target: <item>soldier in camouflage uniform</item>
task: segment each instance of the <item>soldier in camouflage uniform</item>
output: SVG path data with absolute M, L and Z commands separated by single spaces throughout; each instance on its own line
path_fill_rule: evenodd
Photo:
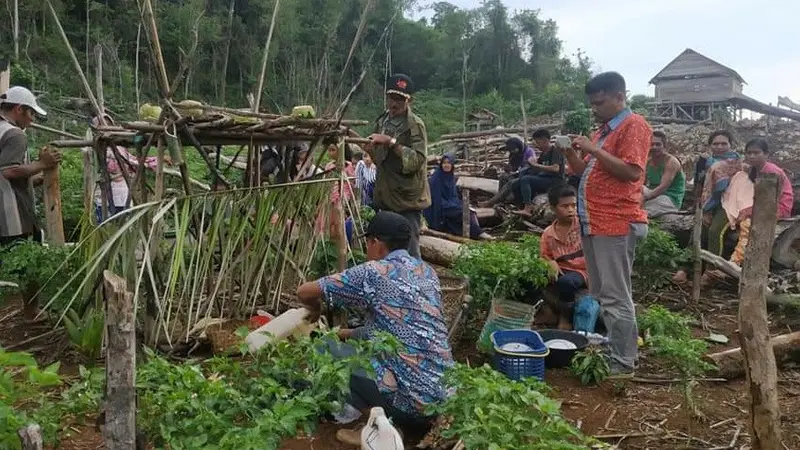
M 411 78 L 402 74 L 396 74 L 390 78 L 386 92 L 388 109 L 376 121 L 374 132 L 370 137 L 371 142 L 365 148 L 372 158 L 377 168 L 376 180 L 373 195 L 373 203 L 376 209 L 396 212 L 404 217 L 411 223 L 412 237 L 409 244 L 409 252 L 413 257 L 420 258 L 419 238 L 422 213 L 431 203 L 427 172 L 427 136 L 425 123 L 410 110 L 411 96 L 413 91 Z

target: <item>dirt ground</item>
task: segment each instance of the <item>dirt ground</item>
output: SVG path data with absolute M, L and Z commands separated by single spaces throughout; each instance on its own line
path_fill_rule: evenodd
M 699 382 L 694 388 L 693 399 L 704 417 L 695 417 L 687 407 L 680 384 L 674 382 L 670 368 L 659 365 L 644 352 L 636 380 L 621 382 L 605 382 L 596 387 L 584 387 L 565 369 L 547 371 L 545 380 L 553 389 L 552 395 L 562 401 L 563 414 L 586 434 L 595 436 L 622 449 L 748 449 L 750 441 L 748 432 L 749 398 L 744 380 Z M 725 345 L 711 344 L 710 351 L 714 352 L 738 346 L 736 297 L 726 290 L 704 290 L 705 299 L 698 305 L 686 305 L 686 292 L 674 288 L 646 300 L 645 304 L 658 303 L 696 318 L 695 333 L 697 337 L 707 336 L 710 330 L 730 337 L 730 343 Z M 32 349 L 39 360 L 45 363 L 61 358 L 69 358 L 63 334 L 53 333 L 43 337 L 32 339 L 53 329 L 44 322 L 30 324 L 22 323 L 18 314 L 12 314 L 20 306 L 13 300 L 0 306 L 0 345 L 6 346 L 28 341 L 20 350 Z M 783 440 L 785 449 L 800 449 L 800 368 L 789 367 L 779 370 L 779 397 L 782 415 Z M 335 436 L 338 426 L 331 424 L 320 424 L 314 436 L 287 439 L 280 450 L 342 450 L 351 448 L 336 441 Z M 64 436 L 59 449 L 82 450 L 103 448 L 102 437 L 91 425 L 71 428 Z M 486 361 L 486 357 L 476 352 L 473 346 L 478 324 L 469 324 L 462 341 L 454 344 L 455 356 L 460 361 L 476 365 Z M 800 318 L 771 317 L 772 334 L 786 333 L 800 326 Z

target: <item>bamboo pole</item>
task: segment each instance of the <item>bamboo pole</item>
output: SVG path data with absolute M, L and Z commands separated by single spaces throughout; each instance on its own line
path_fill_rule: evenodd
M 229 7 L 228 24 L 226 44 L 223 62 L 223 66 L 220 74 L 221 82 L 221 92 L 220 103 L 225 104 L 227 85 L 227 75 L 230 53 L 230 47 L 233 33 L 232 28 L 235 6 L 235 0 L 231 0 Z
M 13 18 L 13 29 L 14 51 L 14 60 L 19 61 L 19 6 L 19 0 L 14 0 L 13 9 L 14 7 Z
M 462 191 L 462 235 L 465 239 L 470 237 L 470 221 L 471 217 L 470 204 L 470 193 L 469 189 L 464 188 Z M 455 170 L 454 166 L 452 170 Z
M 740 287 L 739 323 L 741 347 L 745 362 L 747 386 L 750 393 L 750 424 L 752 439 L 753 450 L 781 450 L 781 427 L 778 394 L 776 360 L 770 344 L 769 324 L 765 296 L 772 248 L 777 220 L 778 178 L 773 174 L 761 174 L 756 180 L 750 239 L 746 248 Z
M 92 91 L 89 83 L 74 52 L 67 36 L 63 28 L 56 12 L 50 0 L 46 0 L 50 11 L 63 42 L 68 50 L 71 59 L 81 81 L 88 98 L 94 110 L 98 116 L 101 124 L 105 125 L 105 121 L 97 99 Z
M 32 123 L 28 126 L 31 128 L 36 129 L 50 133 L 59 135 L 66 138 L 74 140 L 83 140 L 84 138 L 74 134 L 61 130 L 56 129 L 49 127 L 36 123 Z
M 136 40 L 135 61 L 134 80 L 135 84 L 136 108 L 137 112 L 141 105 L 139 79 L 140 52 L 141 40 L 141 31 L 142 25 L 141 20 L 137 26 L 137 36 Z
M 151 0 L 144 0 L 144 12 L 147 16 L 148 25 L 150 36 L 150 44 L 156 64 L 157 79 L 162 92 L 162 96 L 165 100 L 170 98 L 171 93 L 169 91 L 170 84 L 169 83 L 159 38 L 157 25 L 152 6 Z
M 259 81 L 252 110 L 254 112 L 258 112 L 260 108 L 261 98 L 263 94 L 269 51 L 270 46 L 275 26 L 277 16 L 279 9 L 280 0 L 275 0 L 275 4 L 264 50 L 263 55 L 261 70 Z
M 45 211 L 46 238 L 49 243 L 62 246 L 65 242 L 62 213 L 60 184 L 59 167 L 43 170 L 43 200 Z

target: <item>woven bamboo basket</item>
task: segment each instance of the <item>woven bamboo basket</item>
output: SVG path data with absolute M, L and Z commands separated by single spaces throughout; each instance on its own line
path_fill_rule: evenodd
M 455 342 L 459 340 L 463 331 L 463 325 L 466 313 L 466 306 L 468 299 L 468 293 L 469 283 L 466 278 L 457 276 L 450 274 L 439 274 L 442 296 L 443 314 L 448 330 L 448 336 L 451 343 Z

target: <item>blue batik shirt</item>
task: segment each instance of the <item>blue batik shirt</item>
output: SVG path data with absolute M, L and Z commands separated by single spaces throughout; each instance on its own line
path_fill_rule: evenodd
M 376 372 L 376 383 L 380 391 L 391 396 L 394 407 L 408 413 L 418 415 L 422 414 L 426 405 L 445 399 L 445 391 L 441 379 L 445 370 L 454 364 L 451 349 L 447 337 L 447 329 L 443 316 L 440 283 L 435 271 L 427 264 L 410 256 L 406 250 L 395 250 L 380 261 L 372 261 L 356 266 L 341 273 L 321 279 L 319 283 L 329 306 L 358 309 L 366 312 L 365 334 L 370 339 L 379 331 L 388 332 L 400 341 L 401 347 L 397 355 L 374 359 L 371 364 Z

